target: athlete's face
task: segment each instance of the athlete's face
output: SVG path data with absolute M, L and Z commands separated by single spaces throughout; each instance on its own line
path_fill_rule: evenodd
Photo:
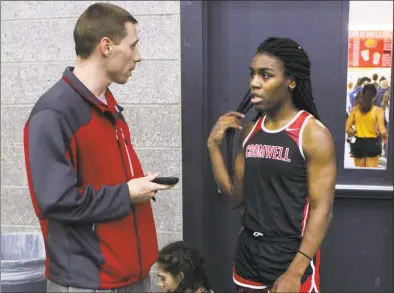
M 282 63 L 279 59 L 268 54 L 262 53 L 264 54 L 257 54 L 253 59 L 250 69 L 250 88 L 252 95 L 252 103 L 257 111 L 265 111 L 277 108 L 287 99 L 291 98 L 291 93 L 289 89 L 291 83 L 293 87 L 294 82 L 285 76 Z
M 170 273 L 166 271 L 159 265 L 158 264 L 157 270 L 158 282 L 158 286 L 165 292 L 170 293 L 175 292 L 179 284 L 178 278 L 174 278 L 171 273 Z

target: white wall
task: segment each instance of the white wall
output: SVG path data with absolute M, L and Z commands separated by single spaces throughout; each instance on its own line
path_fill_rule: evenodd
M 357 31 L 358 30 L 372 30 L 393 31 L 393 1 L 350 1 L 349 14 L 349 30 Z M 385 76 L 391 82 L 391 68 L 348 68 L 348 82 L 351 81 L 356 82 L 359 77 L 366 76 L 372 78 L 373 73 L 377 73 L 379 76 Z
M 350 1 L 349 22 L 349 29 L 354 30 L 393 30 L 393 1 Z

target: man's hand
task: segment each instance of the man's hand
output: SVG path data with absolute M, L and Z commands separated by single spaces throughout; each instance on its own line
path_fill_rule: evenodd
M 236 112 L 228 112 L 219 118 L 217 122 L 213 128 L 209 136 L 207 144 L 208 144 L 208 147 L 215 147 L 220 146 L 225 136 L 226 131 L 231 128 L 236 129 L 242 129 L 240 119 L 244 118 L 245 117 L 242 113 Z
M 273 293 L 276 292 L 292 292 L 292 293 L 301 291 L 300 290 L 301 284 L 301 278 L 299 275 L 288 273 L 290 272 L 286 272 L 278 278 L 274 284 L 274 285 L 271 292 Z
M 155 195 L 158 190 L 165 190 L 171 188 L 176 185 L 166 185 L 158 184 L 150 182 L 159 175 L 157 174 L 152 174 L 148 173 L 147 177 L 142 177 L 130 180 L 128 183 L 130 198 L 133 203 L 140 203 L 151 199 Z

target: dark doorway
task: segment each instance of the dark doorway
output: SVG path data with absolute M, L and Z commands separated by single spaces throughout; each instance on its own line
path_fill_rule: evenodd
M 309 54 L 312 64 L 312 83 L 315 97 L 323 121 L 333 134 L 342 133 L 345 119 L 341 109 L 345 109 L 347 58 L 347 32 L 349 3 L 345 1 L 211 1 L 207 2 L 189 1 L 182 1 L 181 8 L 182 52 L 182 120 L 183 146 L 183 208 L 184 240 L 194 244 L 202 251 L 206 260 L 209 276 L 215 292 L 230 292 L 234 290 L 232 278 L 232 268 L 234 251 L 240 226 L 239 222 L 240 210 L 232 210 L 225 206 L 217 195 L 208 158 L 206 142 L 210 130 L 219 116 L 230 110 L 236 109 L 248 87 L 248 69 L 258 44 L 269 36 L 281 36 L 293 38 L 301 44 Z M 332 280 L 341 280 L 341 284 L 329 281 L 322 276 L 322 291 L 330 292 L 344 290 L 357 291 L 358 286 L 355 287 L 340 278 L 343 272 L 326 269 Z M 377 224 L 384 223 L 392 232 L 392 209 L 384 211 Z M 390 278 L 379 276 L 380 288 L 392 289 Z M 340 229 L 341 223 L 336 223 L 330 231 L 329 244 L 334 243 L 336 229 Z M 342 155 L 344 140 L 336 142 L 336 152 Z M 330 258 L 322 253 L 322 275 L 324 268 L 324 259 Z M 370 290 L 376 289 L 371 282 L 366 287 Z M 392 267 L 385 266 L 385 270 L 392 274 Z M 342 203 L 337 203 L 339 211 L 343 211 Z M 338 118 L 331 119 L 338 112 Z M 329 251 L 334 254 L 333 245 Z M 386 238 L 392 244 L 392 238 Z

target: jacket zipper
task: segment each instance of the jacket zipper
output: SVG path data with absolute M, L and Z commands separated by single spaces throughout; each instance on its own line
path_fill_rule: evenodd
M 126 176 L 126 181 L 128 177 L 128 173 L 122 156 L 121 153 L 120 141 L 119 140 L 118 131 L 116 127 L 117 126 L 114 126 L 116 139 L 117 141 L 118 148 L 120 153 L 122 163 Z M 92 231 L 95 231 L 96 226 L 94 222 L 92 226 Z
M 134 177 L 134 172 L 130 156 L 127 146 L 127 142 L 123 132 L 123 130 L 124 129 L 120 128 L 124 143 L 128 159 L 131 172 L 131 176 Z
M 121 159 L 124 171 L 126 176 L 126 180 L 128 180 L 128 172 L 124 161 L 123 158 L 121 151 L 120 141 L 119 140 L 118 131 L 116 127 L 115 128 L 115 133 L 117 141 L 117 145 L 118 145 L 119 152 Z
M 142 277 L 142 258 L 141 254 L 139 236 L 137 224 L 137 221 L 135 213 L 135 207 L 133 203 L 131 205 L 133 218 L 134 222 L 134 226 L 137 243 L 138 256 L 140 268 L 139 280 L 140 279 L 141 281 Z M 118 133 L 116 126 L 114 126 L 115 130 L 115 133 L 117 141 L 119 152 L 123 166 L 126 177 L 126 181 L 128 178 L 128 174 L 125 162 L 122 155 L 120 143 Z M 123 131 L 121 128 L 122 136 L 124 141 L 124 145 L 127 153 L 132 174 L 133 174 L 134 177 L 134 172 L 132 166 L 130 156 L 128 151 L 127 146 L 126 140 L 123 133 Z

